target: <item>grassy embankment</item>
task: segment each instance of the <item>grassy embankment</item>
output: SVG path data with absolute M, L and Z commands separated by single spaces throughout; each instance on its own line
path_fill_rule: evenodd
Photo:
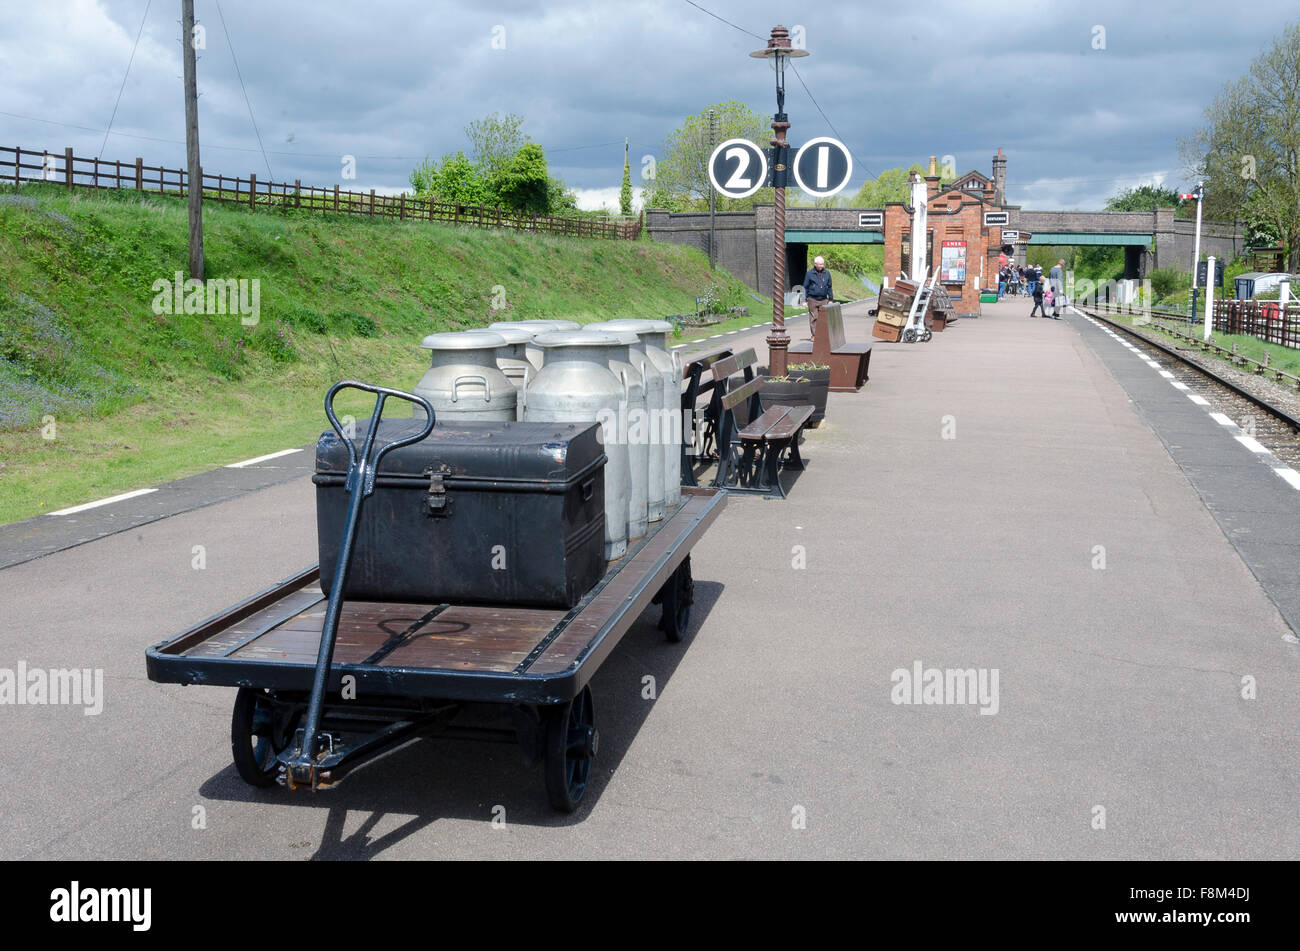
M 314 440 L 326 424 L 320 402 L 328 385 L 346 376 L 408 389 L 420 378 L 429 357 L 417 345 L 426 333 L 480 326 L 501 319 L 560 317 L 584 321 L 622 317 L 658 317 L 690 311 L 710 283 L 707 258 L 691 249 L 665 244 L 519 235 L 515 232 L 216 206 L 204 210 L 207 277 L 260 281 L 260 319 L 245 327 L 240 315 L 154 313 L 155 283 L 186 269 L 187 212 L 177 199 L 131 193 L 67 193 L 55 185 L 0 190 L 0 523 L 143 487 Z M 771 306 L 749 299 L 754 316 L 727 321 L 723 329 L 757 323 Z M 721 271 L 716 278 L 731 297 L 748 296 L 748 289 Z M 359 399 L 338 409 L 368 417 Z
M 1252 360 L 1262 362 L 1267 352 L 1270 366 L 1291 374 L 1300 375 L 1300 350 L 1267 343 L 1252 335 L 1229 334 L 1211 331 L 1211 343 L 1230 351 L 1235 343 L 1239 354 Z M 1160 321 L 1148 321 L 1138 314 L 1107 313 L 1104 309 L 1101 313 L 1110 319 L 1152 334 L 1166 342 L 1184 344 L 1185 340 L 1166 332 Z M 1179 328 L 1183 332 L 1199 336 L 1203 329 L 1198 324 Z M 1211 358 L 1217 357 L 1227 362 L 1227 358 L 1212 351 L 1203 351 L 1204 356 Z

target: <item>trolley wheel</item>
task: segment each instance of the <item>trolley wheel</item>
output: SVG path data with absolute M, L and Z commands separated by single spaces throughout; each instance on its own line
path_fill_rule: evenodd
M 923 334 L 921 338 L 921 342 L 928 342 L 932 339 L 933 333 L 931 329 L 926 329 Z
M 597 753 L 598 733 L 594 725 L 594 713 L 589 686 L 568 702 L 547 709 L 545 725 L 545 756 L 543 768 L 548 799 L 555 809 L 565 812 L 573 812 L 580 802 L 587 788 L 592 763 Z
M 233 761 L 239 776 L 247 783 L 256 787 L 267 787 L 275 785 L 279 771 L 276 758 L 291 742 L 302 710 L 294 705 L 272 703 L 270 695 L 265 689 L 241 687 L 237 693 L 232 716 L 231 733 Z
M 688 632 L 692 606 L 694 598 L 694 590 L 689 553 L 664 586 L 661 593 L 662 605 L 662 617 L 659 625 L 668 640 L 675 643 L 683 640 Z
M 913 343 L 917 341 L 917 333 L 915 329 L 908 328 L 904 331 L 902 339 L 904 343 Z

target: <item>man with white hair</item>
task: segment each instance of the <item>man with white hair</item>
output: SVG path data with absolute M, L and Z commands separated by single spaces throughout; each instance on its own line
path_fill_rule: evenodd
M 807 303 L 810 328 L 812 339 L 816 340 L 817 321 L 823 314 L 825 307 L 831 302 L 833 295 L 831 274 L 825 267 L 824 257 L 816 256 L 813 262 L 813 268 L 807 271 L 802 285 Z

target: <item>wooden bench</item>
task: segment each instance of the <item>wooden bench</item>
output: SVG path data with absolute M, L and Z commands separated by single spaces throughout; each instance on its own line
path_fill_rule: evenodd
M 795 343 L 789 347 L 788 354 L 811 354 L 812 361 L 827 364 L 830 368 L 830 390 L 838 392 L 856 392 L 868 379 L 868 368 L 872 346 L 872 342 L 852 343 L 846 342 L 841 305 L 835 303 L 825 307 L 823 319 L 819 321 L 814 340 Z
M 711 375 L 704 379 L 706 372 L 718 361 L 733 354 L 732 347 L 723 346 L 691 354 L 687 357 L 683 367 L 683 379 L 687 386 L 681 397 L 681 409 L 690 413 L 683 418 L 694 421 L 696 407 L 701 396 L 709 392 L 710 400 L 703 417 L 703 445 L 696 453 L 696 436 L 693 426 L 683 425 L 681 470 L 683 485 L 697 486 L 698 482 L 694 469 L 696 460 L 701 458 L 706 462 L 716 455 L 716 439 L 722 412 L 720 399 L 722 391 L 718 388 Z
M 733 492 L 762 494 L 770 498 L 787 498 L 780 480 L 781 467 L 803 471 L 804 465 L 798 446 L 801 433 L 815 409 L 812 405 L 794 406 L 775 405 L 762 412 L 758 394 L 764 378 L 753 376 L 752 366 L 757 358 L 754 350 L 750 349 L 717 361 L 711 367 L 716 391 L 720 391 L 722 414 L 718 437 L 719 467 L 713 486 Z M 739 383 L 730 378 L 737 373 L 741 374 Z

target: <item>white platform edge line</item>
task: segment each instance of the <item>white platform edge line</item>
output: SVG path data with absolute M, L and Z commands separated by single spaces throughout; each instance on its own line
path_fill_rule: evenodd
M 300 448 L 293 448 L 272 453 L 239 462 L 232 464 L 227 464 L 224 468 L 241 468 L 302 451 Z
M 1274 467 L 1273 471 L 1287 482 L 1295 489 L 1300 490 L 1300 473 L 1289 467 Z
M 45 514 L 49 516 L 61 516 L 74 514 L 94 508 L 155 492 L 157 488 L 146 488 L 129 492 L 92 502 L 51 512 Z

